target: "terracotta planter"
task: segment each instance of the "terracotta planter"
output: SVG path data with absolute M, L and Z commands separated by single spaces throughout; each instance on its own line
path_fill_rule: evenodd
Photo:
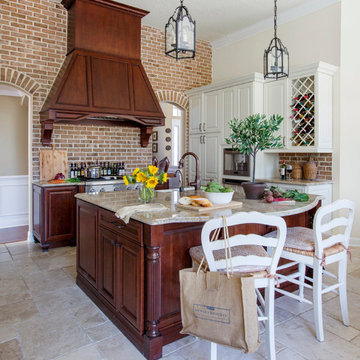
M 260 199 L 260 198 L 264 191 L 266 187 L 266 183 L 262 182 L 254 182 L 256 183 L 249 182 L 245 182 L 241 184 L 243 188 L 247 199 Z

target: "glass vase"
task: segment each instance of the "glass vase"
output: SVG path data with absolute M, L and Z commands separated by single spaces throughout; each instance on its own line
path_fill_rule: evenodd
M 154 188 L 149 188 L 144 185 L 140 190 L 139 188 L 139 200 L 143 203 L 148 203 L 152 201 L 155 195 Z

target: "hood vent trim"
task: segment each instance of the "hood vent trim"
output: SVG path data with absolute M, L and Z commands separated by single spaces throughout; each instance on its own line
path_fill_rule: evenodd
M 134 53 L 139 55 L 140 31 L 141 21 L 140 10 L 107 0 L 76 0 L 72 1 L 63 1 L 63 5 L 68 9 L 69 15 L 68 42 L 68 48 L 70 52 L 66 57 L 40 112 L 42 145 L 50 145 L 54 123 L 60 123 L 104 125 L 135 126 L 141 128 L 141 146 L 147 147 L 153 126 L 163 126 L 165 117 L 141 62 L 139 58 L 134 58 Z M 79 34 L 90 20 L 106 21 L 104 41 L 109 41 L 132 44 L 133 48 L 128 50 L 128 58 L 123 49 L 107 47 L 103 43 L 100 47 L 103 52 L 107 49 L 114 54 L 105 53 L 76 48 L 85 46 L 88 39 L 82 40 Z M 115 24 L 126 22 L 127 26 L 134 26 L 133 30 L 123 29 L 117 29 L 116 34 L 109 35 L 108 18 Z M 117 39 L 130 34 L 135 34 L 137 38 L 133 43 L 127 39 Z M 96 28 L 97 34 L 102 31 L 102 27 L 95 27 L 93 22 L 89 28 L 90 33 Z M 103 15 L 102 19 L 98 19 L 98 13 Z M 76 23 L 79 18 L 78 28 Z

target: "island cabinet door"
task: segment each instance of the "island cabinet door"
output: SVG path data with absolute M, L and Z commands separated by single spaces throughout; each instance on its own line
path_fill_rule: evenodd
M 98 286 L 98 290 L 109 303 L 114 307 L 116 303 L 116 288 L 117 284 L 116 267 L 116 254 L 117 234 L 101 226 L 100 225 L 99 232 L 99 251 L 98 249 L 99 257 Z
M 97 286 L 97 208 L 87 203 L 78 200 L 77 211 L 77 270 L 89 283 L 95 287 Z
M 118 288 L 117 307 L 117 311 L 124 317 L 142 334 L 144 325 L 144 312 L 142 307 L 144 294 L 143 285 L 143 279 L 144 275 L 143 266 L 144 261 L 143 257 L 144 252 L 144 248 L 123 236 L 118 236 L 117 253 L 117 284 Z
M 46 242 L 53 242 L 65 240 L 70 240 L 75 238 L 75 195 L 77 192 L 76 186 L 65 186 L 61 187 L 57 187 L 45 188 L 44 192 L 45 194 L 45 215 L 46 213 L 45 232 Z

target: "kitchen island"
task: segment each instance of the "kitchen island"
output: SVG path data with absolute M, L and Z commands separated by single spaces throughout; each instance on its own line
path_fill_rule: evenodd
M 191 267 L 190 248 L 201 244 L 200 236 L 203 223 L 211 218 L 223 215 L 227 216 L 240 211 L 257 211 L 282 216 L 285 220 L 288 226 L 311 226 L 314 213 L 321 203 L 321 196 L 311 195 L 308 202 L 291 205 L 268 204 L 259 200 L 248 200 L 237 197 L 233 200 L 244 202 L 242 208 L 211 211 L 204 213 L 177 208 L 179 191 L 157 193 L 154 202 L 164 204 L 168 210 L 151 213 L 140 213 L 133 216 L 128 224 L 115 217 L 115 212 L 125 206 L 139 204 L 137 191 L 102 193 L 96 195 L 86 194 L 77 194 L 77 283 L 148 359 L 157 359 L 161 357 L 163 346 L 182 337 L 179 333 L 181 326 L 179 284 L 178 270 Z M 265 234 L 273 228 L 252 224 L 230 227 L 230 235 L 235 232 Z

